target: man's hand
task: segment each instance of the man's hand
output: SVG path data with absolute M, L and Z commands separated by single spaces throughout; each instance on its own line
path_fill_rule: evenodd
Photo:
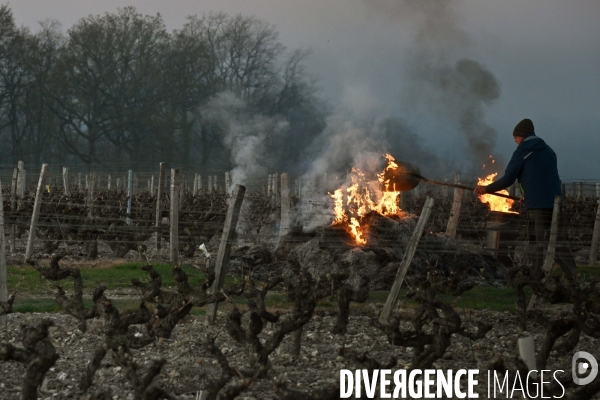
M 474 190 L 475 193 L 479 195 L 487 194 L 485 186 L 482 186 L 478 185 Z

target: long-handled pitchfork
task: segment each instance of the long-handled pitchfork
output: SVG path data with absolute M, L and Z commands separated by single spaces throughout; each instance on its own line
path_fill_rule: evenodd
M 384 174 L 384 179 L 389 180 L 390 186 L 395 191 L 408 191 L 414 189 L 421 181 L 432 184 L 457 188 L 473 191 L 475 188 L 464 185 L 444 182 L 433 180 L 422 176 L 419 167 L 413 164 L 399 161 L 395 161 L 399 168 L 391 169 L 386 168 Z M 488 193 L 491 195 L 511 199 L 517 201 L 521 201 L 520 197 L 511 196 L 499 193 Z

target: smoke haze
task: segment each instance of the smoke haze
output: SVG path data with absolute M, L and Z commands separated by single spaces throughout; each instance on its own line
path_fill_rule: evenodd
M 242 2 L 238 0 L 205 0 L 201 2 L 143 0 L 108 0 L 104 2 L 63 0 L 44 2 L 37 0 L 20 0 L 11 3 L 17 23 L 37 29 L 37 22 L 49 18 L 58 19 L 66 30 L 79 19 L 88 15 L 116 11 L 118 6 L 135 5 L 140 12 L 152 15 L 161 12 L 169 29 L 180 29 L 186 16 L 217 11 L 256 16 L 276 25 L 282 42 L 290 48 L 309 48 L 313 54 L 307 61 L 307 70 L 319 79 L 322 92 L 337 108 L 352 103 L 349 98 L 363 105 L 366 93 L 370 104 L 369 109 L 379 111 L 380 120 L 387 116 L 400 121 L 422 147 L 435 153 L 442 165 L 436 178 L 450 177 L 454 172 L 463 172 L 474 164 L 477 171 L 482 167 L 474 160 L 486 156 L 487 149 L 496 147 L 493 157 L 509 157 L 514 149 L 511 133 L 515 124 L 523 118 L 532 118 L 539 135 L 557 152 L 561 179 L 600 179 L 600 164 L 595 162 L 600 145 L 598 104 L 600 100 L 600 75 L 596 73 L 600 60 L 600 3 L 595 1 L 530 0 L 481 1 L 433 0 L 305 0 L 301 2 L 265 0 Z M 470 91 L 469 85 L 482 80 L 465 77 L 461 60 L 471 61 L 484 78 L 488 71 L 490 93 L 501 87 L 501 97 Z M 454 76 L 467 80 L 461 85 L 444 86 L 443 76 Z M 307 156 L 303 157 L 302 170 L 309 168 Z M 460 107 L 465 99 L 469 106 Z M 415 162 L 411 157 L 403 161 Z M 419 165 L 424 170 L 430 166 Z
M 408 84 L 404 97 L 411 110 L 419 108 L 442 115 L 460 129 L 465 138 L 468 147 L 464 153 L 473 167 L 481 165 L 495 150 L 497 131 L 485 121 L 485 107 L 491 104 L 500 97 L 500 84 L 492 72 L 479 62 L 468 58 L 453 59 L 461 49 L 469 45 L 470 37 L 459 25 L 461 19 L 457 11 L 460 0 L 364 0 L 369 6 L 401 23 L 408 22 L 417 25 L 415 38 L 408 55 L 408 67 L 405 72 Z M 495 167 L 502 168 L 502 162 L 498 162 Z

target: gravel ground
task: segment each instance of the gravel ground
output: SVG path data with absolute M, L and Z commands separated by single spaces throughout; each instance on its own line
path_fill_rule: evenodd
M 270 358 L 271 363 L 267 378 L 255 380 L 239 399 L 277 399 L 275 380 L 283 381 L 290 389 L 307 392 L 320 388 L 338 385 L 340 368 L 353 370 L 361 368 L 357 362 L 341 357 L 338 352 L 345 340 L 347 347 L 368 353 L 377 360 L 384 361 L 393 356 L 397 358 L 396 369 L 409 367 L 413 349 L 389 345 L 385 336 L 370 324 L 370 313 L 377 316 L 377 310 L 365 308 L 360 311 L 363 315 L 352 314 L 346 337 L 330 334 L 336 318 L 332 310 L 319 310 L 303 331 L 301 356 L 291 355 L 292 339 L 290 335 Z M 59 313 L 48 314 L 38 313 L 22 314 L 16 313 L 8 316 L 8 329 L 0 328 L 0 343 L 9 342 L 20 346 L 19 324 L 35 324 L 46 318 L 53 320 L 56 326 L 50 329 L 51 340 L 61 356 L 47 376 L 40 391 L 40 399 L 86 399 L 95 393 L 106 392 L 114 399 L 133 399 L 133 391 L 122 371 L 108 354 L 96 374 L 93 386 L 84 395 L 78 391 L 77 385 L 83 370 L 95 349 L 102 344 L 103 320 L 91 321 L 87 333 L 81 333 L 77 328 L 77 321 L 70 316 Z M 188 316 L 175 329 L 170 339 L 158 341 L 140 350 L 132 350 L 136 363 L 146 366 L 153 358 L 165 358 L 167 363 L 155 382 L 181 399 L 195 399 L 197 392 L 205 387 L 206 381 L 215 379 L 221 374 L 216 360 L 199 344 L 207 334 L 217 335 L 216 343 L 223 351 L 232 365 L 242 370 L 248 370 L 247 352 L 224 331 L 224 315 L 220 314 L 216 326 L 204 327 L 204 317 Z M 486 369 L 490 363 L 501 357 L 509 368 L 513 368 L 518 337 L 516 316 L 508 312 L 474 311 L 460 311 L 464 320 L 474 322 L 478 320 L 495 323 L 494 327 L 482 340 L 474 341 L 455 335 L 449 351 L 433 365 L 441 369 Z M 0 399 L 20 399 L 21 379 L 26 369 L 23 365 L 13 361 L 0 361 Z M 112 259 L 110 249 L 100 241 L 98 261 L 87 262 L 78 248 L 63 261 L 65 266 L 70 262 L 77 266 L 101 267 L 124 261 Z M 548 369 L 561 369 L 570 374 L 572 353 L 560 354 L 554 352 L 549 359 Z M 588 351 L 600 360 L 600 340 L 583 336 L 575 350 Z M 154 261 L 168 261 L 168 244 L 158 251 L 148 240 L 147 255 Z M 23 265 L 24 239 L 17 240 L 17 249 L 22 253 L 9 256 L 8 265 Z M 534 337 L 539 350 L 544 335 L 539 327 L 532 326 L 530 332 Z M 480 398 L 488 398 L 483 370 L 479 387 Z M 214 238 L 207 245 L 211 253 L 216 251 L 219 238 Z M 204 265 L 204 258 L 198 252 L 195 259 L 183 261 Z M 126 292 L 107 293 L 108 298 L 130 297 Z M 128 261 L 141 259 L 136 252 L 130 252 L 124 259 Z M 265 338 L 273 332 L 266 328 L 262 333 Z M 552 312 L 561 312 L 561 307 L 553 307 Z M 41 258 L 50 258 L 40 252 Z M 577 254 L 582 261 L 585 255 Z M 41 250 L 39 243 L 35 249 Z
M 91 321 L 87 333 L 81 333 L 74 318 L 60 313 L 48 314 L 40 313 L 24 314 L 16 313 L 8 316 L 8 329 L 0 329 L 0 342 L 10 342 L 19 346 L 19 325 L 36 323 L 47 318 L 55 321 L 56 327 L 50 328 L 51 341 L 61 356 L 46 377 L 39 394 L 41 399 L 85 399 L 98 392 L 106 392 L 114 399 L 133 399 L 133 391 L 122 371 L 108 354 L 96 374 L 93 386 L 84 395 L 78 391 L 77 384 L 84 368 L 96 347 L 102 344 L 102 320 Z M 199 343 L 208 334 L 216 335 L 216 342 L 233 366 L 242 370 L 248 370 L 246 351 L 224 331 L 224 314 L 220 314 L 216 324 L 208 328 L 204 326 L 204 316 L 188 316 L 175 329 L 170 339 L 158 341 L 140 350 L 132 350 L 136 363 L 144 365 L 154 358 L 165 358 L 168 362 L 155 382 L 181 399 L 195 399 L 198 391 L 204 388 L 206 380 L 216 379 L 221 374 L 217 362 Z M 269 357 L 271 363 L 267 378 L 255 380 L 249 388 L 238 397 L 242 399 L 277 399 L 275 380 L 281 380 L 291 389 L 307 392 L 319 388 L 338 385 L 340 369 L 360 369 L 358 362 L 341 357 L 338 352 L 345 338 L 330 333 L 336 317 L 330 310 L 318 310 L 303 332 L 301 356 L 291 356 L 292 337 L 286 337 L 279 349 Z M 469 323 L 479 320 L 496 323 L 483 340 L 473 341 L 460 336 L 454 336 L 449 351 L 433 365 L 436 369 L 487 369 L 487 365 L 501 356 L 509 368 L 513 368 L 518 335 L 516 316 L 508 312 L 474 311 L 461 311 L 462 318 Z M 347 348 L 369 352 L 370 356 L 382 362 L 393 356 L 398 360 L 395 369 L 409 367 L 413 349 L 389 345 L 384 335 L 370 324 L 369 314 L 377 315 L 374 307 L 359 311 L 365 315 L 352 315 L 345 339 Z M 20 389 L 24 366 L 14 361 L 2 361 L 0 367 L 0 398 L 7 399 L 20 399 Z M 562 369 L 570 373 L 572 354 L 558 354 L 554 351 L 549 361 L 548 369 Z M 600 340 L 583 336 L 576 350 L 588 351 L 600 359 Z M 478 391 L 481 398 L 486 398 L 485 373 L 481 371 Z M 540 328 L 530 327 L 539 349 L 543 337 Z M 273 331 L 265 328 L 262 335 L 267 338 Z

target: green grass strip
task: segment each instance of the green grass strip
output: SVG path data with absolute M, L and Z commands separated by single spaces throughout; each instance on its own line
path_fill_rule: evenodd
M 37 271 L 30 266 L 8 267 L 8 286 L 11 293 L 19 283 L 19 292 L 14 307 L 14 312 L 56 312 L 60 309 L 53 299 L 56 292 L 55 285 L 59 284 L 67 290 L 73 290 L 73 279 L 66 279 L 59 282 L 46 282 Z M 468 291 L 457 298 L 450 296 L 439 296 L 440 300 L 452 304 L 456 307 L 468 309 L 516 312 L 516 292 L 511 288 L 499 288 L 478 286 Z M 134 262 L 99 268 L 80 268 L 86 293 L 90 293 L 100 284 L 106 285 L 108 289 L 131 288 L 131 280 L 135 278 L 147 282 L 149 277 L 141 268 L 145 263 Z M 152 264 L 163 279 L 164 288 L 176 286 L 172 274 L 172 264 Z M 283 293 L 270 293 L 266 299 L 266 306 L 272 308 L 288 308 L 292 306 Z M 387 298 L 389 291 L 373 291 L 365 304 L 351 304 L 355 308 L 362 308 L 374 303 L 383 304 Z M 194 286 L 204 281 L 204 273 L 184 264 L 183 269 L 188 275 L 190 284 Z M 600 276 L 600 268 L 591 266 L 579 266 L 578 271 L 583 281 Z M 137 308 L 139 299 L 113 301 L 118 308 L 123 310 Z M 399 307 L 414 308 L 419 305 L 413 300 L 406 298 L 406 290 L 402 289 L 400 294 Z M 327 308 L 337 308 L 337 298 L 321 301 L 317 306 Z M 240 305 L 247 304 L 246 298 L 240 296 L 234 296 L 235 303 Z M 234 284 L 241 279 L 228 276 L 224 285 Z M 201 315 L 206 312 L 202 309 L 194 309 L 192 314 Z M 551 273 L 562 275 L 560 268 L 555 268 Z M 91 306 L 91 300 L 85 299 L 86 306 Z M 530 289 L 526 287 L 526 293 L 530 296 Z M 28 298 L 27 294 L 36 296 L 36 298 Z

